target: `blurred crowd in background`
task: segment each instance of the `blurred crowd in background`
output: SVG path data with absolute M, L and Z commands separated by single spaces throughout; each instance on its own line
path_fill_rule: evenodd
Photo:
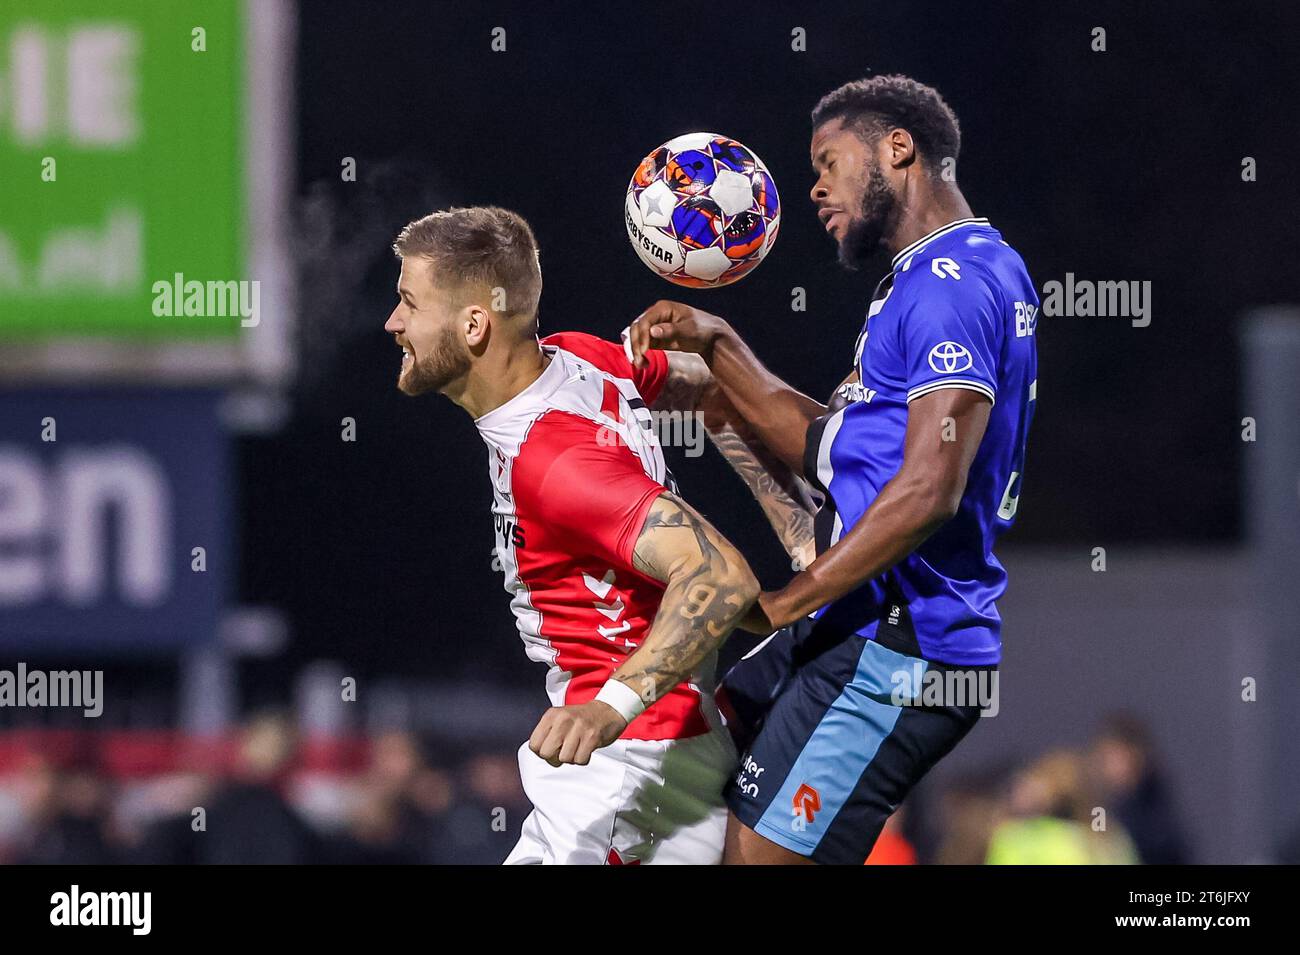
M 0 735 L 0 863 L 293 864 L 311 863 L 464 864 L 501 862 L 530 806 L 522 793 L 514 752 L 459 753 L 445 741 L 423 740 L 403 731 L 347 740 L 301 739 L 285 712 L 265 711 L 249 719 L 231 739 L 190 739 L 171 733 L 126 733 L 109 740 L 90 733 L 35 732 Z
M 459 752 L 453 742 L 396 731 L 346 740 L 300 738 L 288 713 L 271 709 L 251 717 L 231 739 L 195 740 L 171 734 L 122 733 L 113 738 L 73 731 L 11 731 L 0 735 L 0 863 L 277 863 L 498 864 L 509 853 L 530 806 L 521 788 L 514 750 Z M 1017 766 L 991 767 L 980 775 L 932 779 L 894 814 L 868 864 L 1163 864 L 1196 861 L 1179 820 L 1178 798 L 1166 785 L 1157 749 L 1143 723 L 1122 713 L 1104 719 L 1086 748 L 1051 750 Z

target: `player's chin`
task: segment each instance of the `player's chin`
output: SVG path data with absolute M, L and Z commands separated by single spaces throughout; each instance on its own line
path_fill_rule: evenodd
M 408 396 L 418 396 L 430 390 L 430 383 L 427 376 L 418 374 L 414 363 L 399 372 L 397 383 L 398 390 Z
M 851 271 L 858 271 L 862 264 L 862 260 L 854 246 L 848 240 L 847 236 L 837 241 L 837 261 L 845 269 Z
M 407 373 L 403 373 L 399 375 L 397 384 L 398 390 L 402 393 L 408 396 L 418 396 L 429 390 L 419 379 Z
M 856 227 L 852 223 L 842 228 L 837 238 L 837 258 L 840 265 L 850 271 L 857 271 L 873 257 L 879 244 L 878 236 L 865 227 Z

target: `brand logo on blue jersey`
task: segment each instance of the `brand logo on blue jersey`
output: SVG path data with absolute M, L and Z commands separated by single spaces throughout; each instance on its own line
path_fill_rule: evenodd
M 931 270 L 934 275 L 942 279 L 950 277 L 955 280 L 960 280 L 960 267 L 958 263 L 950 258 L 942 257 L 932 260 L 931 265 Z
M 966 347 L 953 341 L 944 341 L 934 346 L 929 352 L 928 361 L 931 368 L 936 372 L 949 374 L 966 370 L 972 366 L 972 355 Z
M 860 382 L 845 382 L 837 389 L 836 396 L 846 403 L 862 401 L 870 402 L 878 392 L 874 389 L 866 388 Z

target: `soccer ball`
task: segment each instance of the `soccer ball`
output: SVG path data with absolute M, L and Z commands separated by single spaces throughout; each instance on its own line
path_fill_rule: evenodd
M 733 139 L 713 133 L 701 132 L 680 135 L 651 152 L 638 166 L 626 191 L 625 224 L 629 238 L 640 259 L 660 276 L 681 286 L 714 287 L 733 283 L 753 269 L 770 251 L 779 229 L 780 209 L 776 187 L 765 165 L 751 150 Z

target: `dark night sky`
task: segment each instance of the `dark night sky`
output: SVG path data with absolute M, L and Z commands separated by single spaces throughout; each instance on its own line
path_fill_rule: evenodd
M 822 93 L 869 72 L 907 72 L 941 90 L 964 127 L 959 180 L 977 215 L 987 215 L 1024 257 L 1037 284 L 1065 277 L 1152 281 L 1153 323 L 1134 329 L 1126 319 L 1044 318 L 1039 330 L 1040 392 L 1015 543 L 1209 542 L 1234 540 L 1240 527 L 1238 317 L 1249 306 L 1300 299 L 1300 279 L 1290 259 L 1297 197 L 1296 4 L 1181 4 L 1178 16 L 1126 3 L 1044 10 L 1040 4 L 706 4 L 604 10 L 559 4 L 309 3 L 300 4 L 297 128 L 303 294 L 303 376 L 284 432 L 241 441 L 245 600 L 283 605 L 295 624 L 294 657 L 340 656 L 368 668 L 434 675 L 494 672 L 535 682 L 541 674 L 523 659 L 489 550 L 493 543 L 483 446 L 466 414 L 438 396 L 407 400 L 393 389 L 399 355 L 383 329 L 398 268 L 387 247 L 400 225 L 441 205 L 489 203 L 515 208 L 532 222 L 543 252 L 543 330 L 579 329 L 611 336 L 655 298 L 676 297 L 729 318 L 777 373 L 822 399 L 843 376 L 871 289 L 888 261 L 858 275 L 841 271 L 809 203 L 808 112 Z M 783 200 L 782 232 L 771 256 L 739 285 L 719 290 L 676 290 L 638 262 L 624 236 L 620 209 L 627 180 L 642 155 L 671 136 L 699 128 L 727 133 L 753 148 L 771 168 Z M 685 494 L 748 552 L 768 585 L 782 581 L 786 563 L 755 507 L 712 450 L 702 461 L 669 457 Z M 340 418 L 357 418 L 358 442 L 339 441 Z M 359 182 L 340 182 L 340 160 L 356 157 Z M 1241 157 L 1257 158 L 1259 181 L 1241 182 Z M 1108 52 L 1090 51 L 1092 27 L 1107 27 Z M 791 287 L 807 289 L 808 312 L 790 311 Z M 790 51 L 792 27 L 807 29 L 808 53 Z M 492 27 L 506 27 L 507 53 L 490 52 Z

